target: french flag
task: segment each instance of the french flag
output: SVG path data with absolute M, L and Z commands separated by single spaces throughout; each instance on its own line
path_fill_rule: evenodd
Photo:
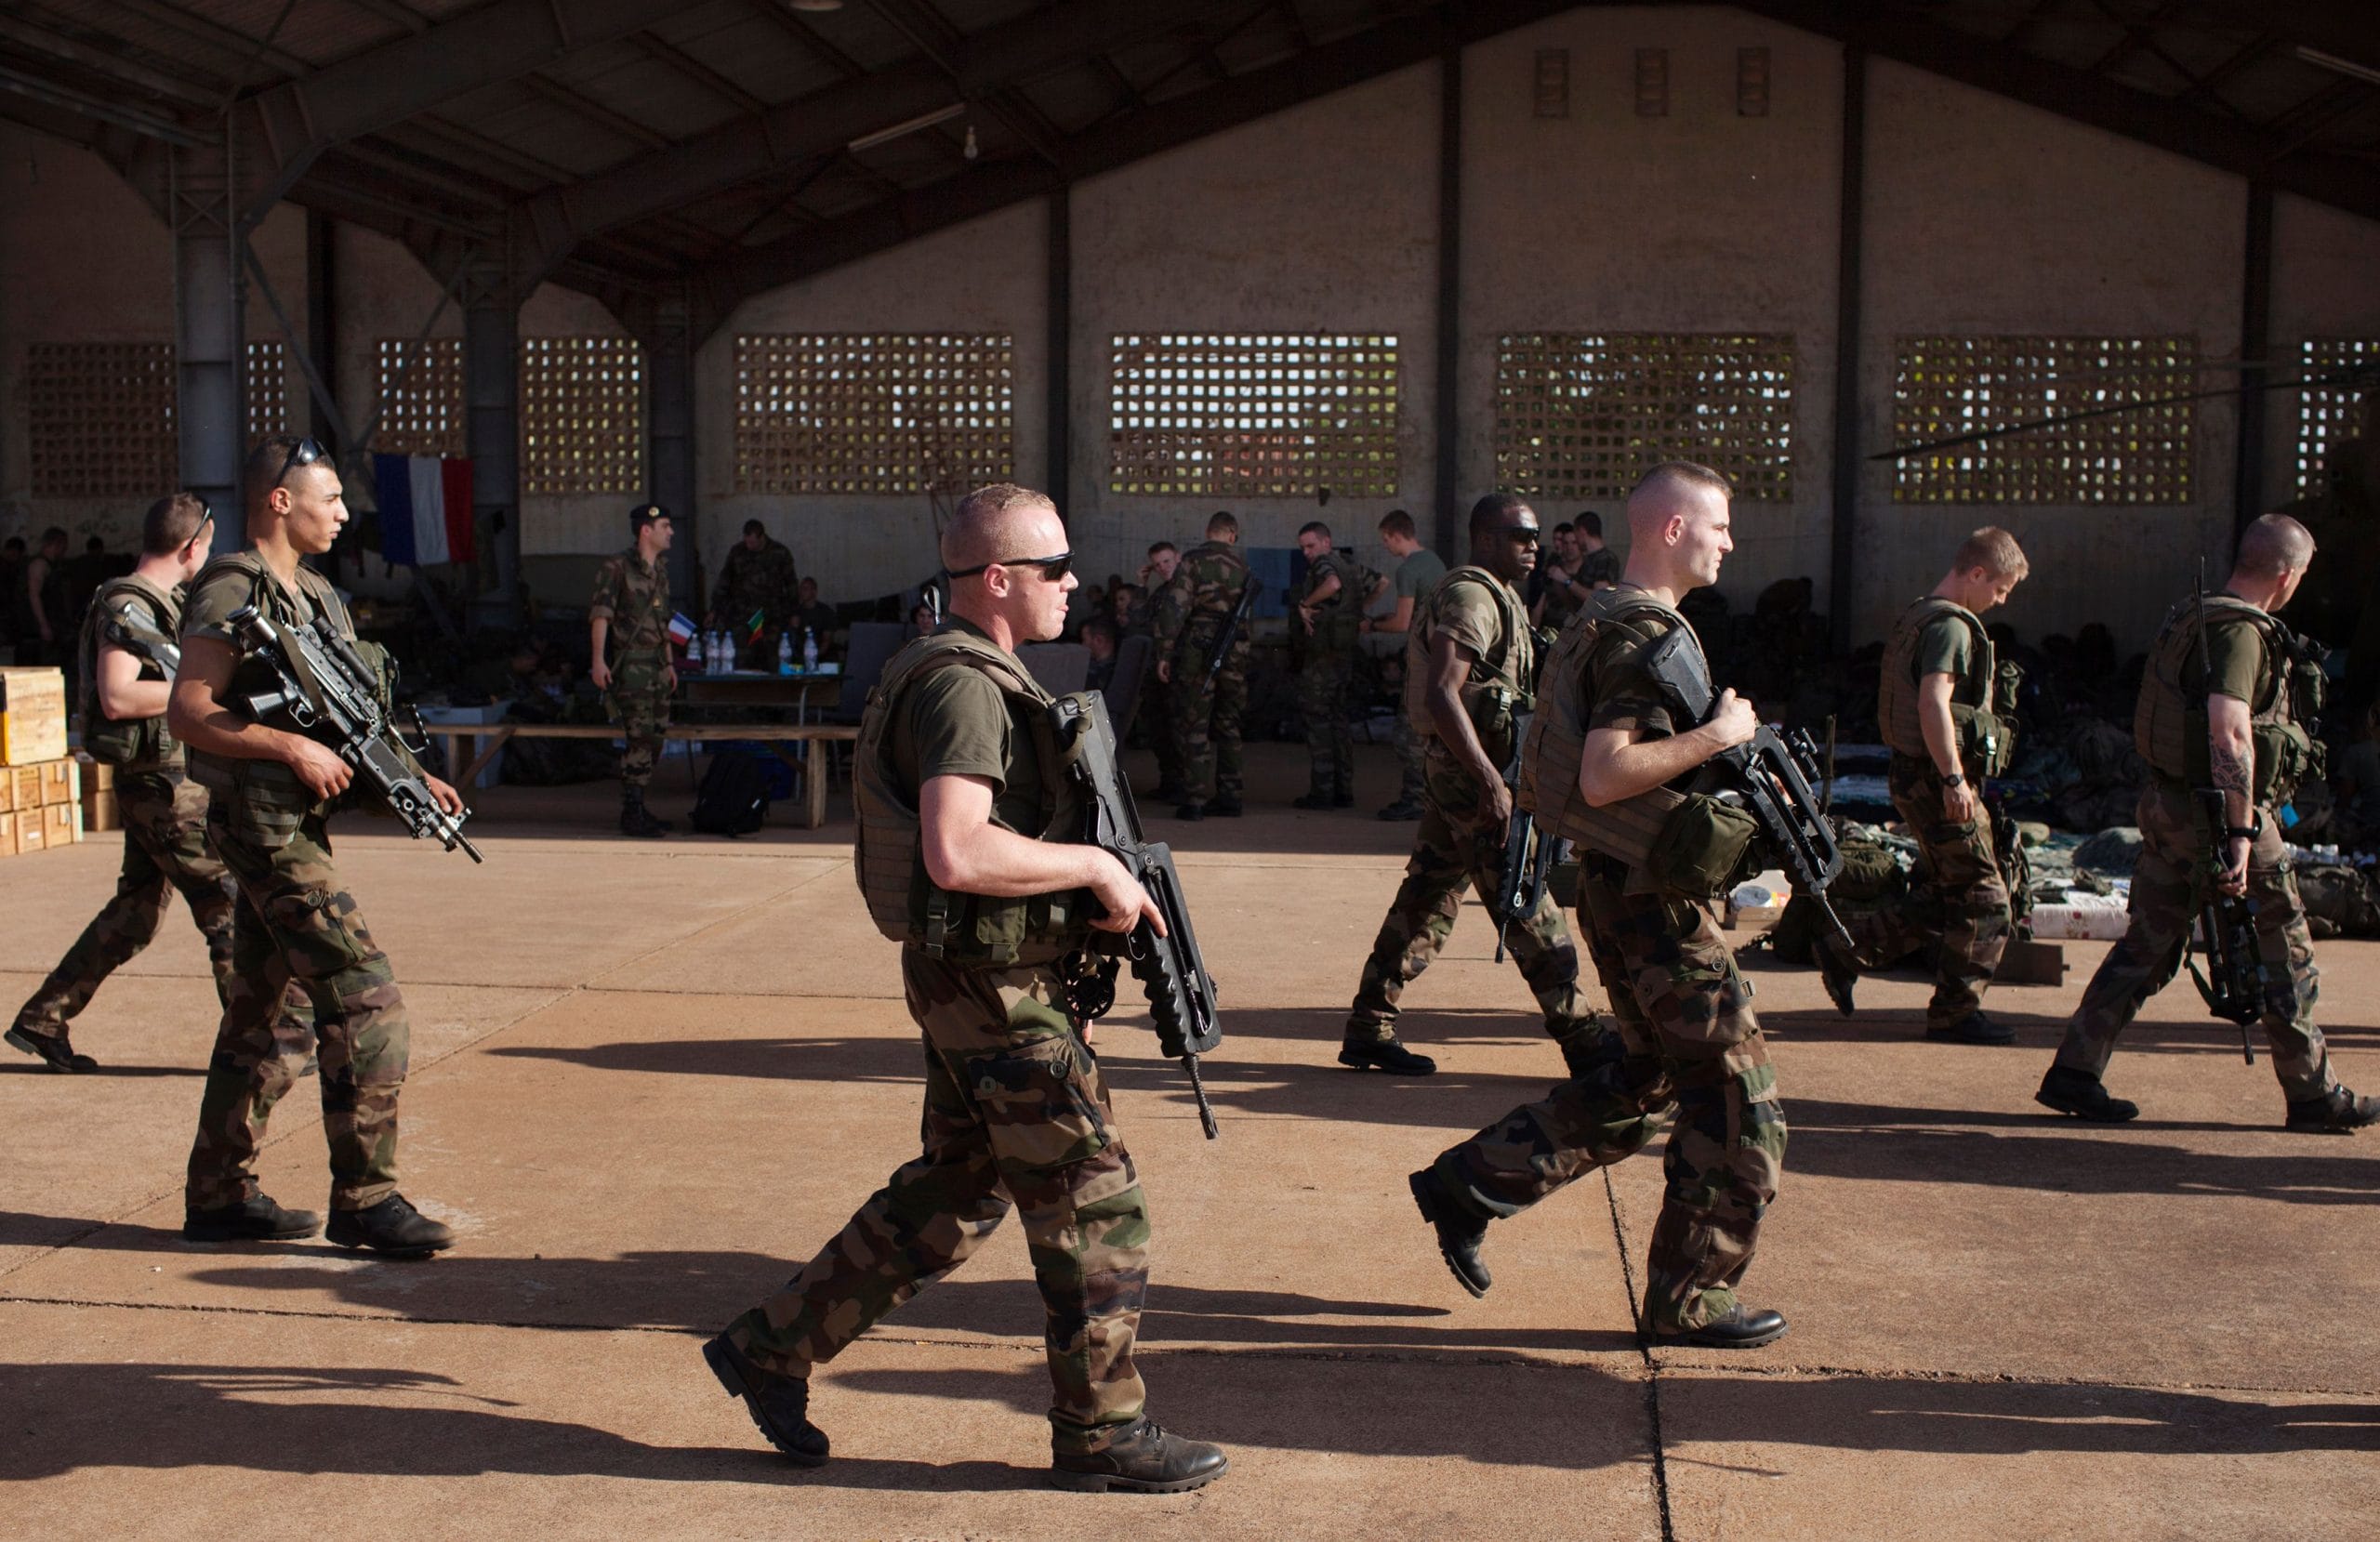
M 390 565 L 418 566 L 475 560 L 471 463 L 467 459 L 375 454 L 374 458 L 377 507 L 381 523 L 382 557 Z

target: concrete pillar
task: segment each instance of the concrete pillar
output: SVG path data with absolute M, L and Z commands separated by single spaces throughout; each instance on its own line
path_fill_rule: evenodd
M 1460 561 L 1461 374 L 1463 58 L 1461 41 L 1449 38 L 1440 56 L 1440 121 L 1438 170 L 1436 344 L 1435 457 L 1431 545 L 1449 565 Z
M 705 597 L 698 591 L 703 574 L 696 501 L 694 381 L 694 344 L 690 298 L 681 286 L 673 286 L 657 303 L 644 338 L 648 386 L 647 446 L 649 500 L 670 511 L 675 539 L 668 559 L 671 589 L 678 610 L 701 621 Z M 628 538 L 624 507 L 618 534 L 624 546 Z
M 1860 443 L 1861 385 L 1867 83 L 1865 50 L 1856 44 L 1844 48 L 1841 127 L 1838 239 L 1837 309 L 1829 604 L 1831 644 L 1839 653 L 1850 650 L 1856 600 L 1858 494 L 1864 469 Z
M 1070 188 L 1062 186 L 1050 194 L 1047 201 L 1046 336 L 1047 371 L 1044 488 L 1055 502 L 1063 518 L 1071 510 L 1071 457 L 1072 294 Z
M 207 500 L 217 518 L 217 549 L 229 550 L 245 543 L 245 521 L 239 495 L 240 469 L 245 450 L 244 276 L 236 217 L 232 149 L 227 129 L 204 145 L 172 150 L 169 169 L 169 220 L 174 246 L 175 312 L 178 377 L 177 418 L 179 480 Z
M 464 380 L 468 454 L 472 462 L 474 525 L 482 549 L 479 569 L 485 619 L 508 626 L 519 619 L 517 589 L 520 558 L 518 304 L 501 249 L 481 248 L 464 266 L 461 285 L 465 322 Z

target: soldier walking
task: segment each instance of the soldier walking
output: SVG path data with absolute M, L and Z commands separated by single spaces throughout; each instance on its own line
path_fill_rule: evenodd
M 1492 903 L 1501 884 L 1514 795 L 1505 779 L 1521 721 L 1535 707 L 1536 646 L 1516 586 L 1536 562 L 1539 530 L 1531 507 L 1515 495 L 1498 493 L 1480 499 L 1470 513 L 1470 561 L 1442 578 L 1422 601 L 1408 643 L 1406 709 L 1424 745 L 1423 811 L 1407 871 L 1363 969 L 1338 1058 L 1341 1064 L 1419 1076 L 1435 1073 L 1435 1061 L 1407 1048 L 1395 1034 L 1402 991 L 1434 961 L 1451 932 L 1466 886 Z M 1574 1075 L 1586 1069 L 1599 1035 L 1579 998 L 1577 953 L 1554 899 L 1547 892 L 1508 936 L 1512 953 Z
M 352 643 L 355 628 L 336 589 L 300 559 L 328 551 L 348 516 L 339 474 L 316 441 L 275 435 L 253 448 L 243 468 L 243 494 L 251 547 L 213 560 L 197 576 L 182 618 L 181 667 L 170 688 L 166 729 L 186 745 L 190 775 L 208 789 L 207 840 L 239 888 L 226 1007 L 209 1066 L 188 1173 L 184 1237 L 203 1241 L 253 1241 L 310 1235 L 324 1223 L 314 1213 L 284 1210 L 259 1190 L 253 1169 L 271 1112 L 297 1073 L 277 1048 L 274 1026 L 285 992 L 294 982 L 311 999 L 319 1041 L 321 1095 L 331 1173 L 329 1239 L 337 1245 L 414 1256 L 451 1246 L 453 1232 L 415 1210 L 397 1188 L 398 1100 L 409 1061 L 409 1020 L 393 973 L 334 863 L 326 824 L 332 801 L 349 788 L 353 771 L 335 751 L 310 738 L 246 719 L 223 702 L 245 653 L 229 618 L 251 605 L 280 626 L 296 628 L 322 620 Z M 431 776 L 426 785 L 442 809 L 460 814 L 464 805 L 452 787 Z
M 1878 722 L 1889 748 L 1888 789 L 1903 824 L 1920 845 L 1920 878 L 1910 903 L 1876 912 L 1855 925 L 1851 951 L 1826 934 L 1816 944 L 1827 994 L 1844 1016 L 1851 1015 L 1858 970 L 1896 960 L 1923 945 L 1934 957 L 1937 982 L 1924 1021 L 1927 1037 L 1977 1045 L 2012 1045 L 2017 1035 L 1982 1011 L 1980 1002 L 2003 956 L 2013 926 L 2010 891 L 1994 848 L 1990 816 L 1983 802 L 1985 780 L 2003 771 L 2013 755 L 2013 692 L 2002 692 L 1994 649 L 1979 615 L 2003 603 L 2028 573 L 2029 562 L 2013 536 L 1998 527 L 1983 527 L 1965 538 L 1940 583 L 1904 611 L 1888 643 L 1880 677 Z
M 1394 575 L 1395 605 L 1390 615 L 1380 619 L 1366 617 L 1361 625 L 1366 633 L 1409 640 L 1417 608 L 1448 571 L 1442 559 L 1420 543 L 1411 514 L 1399 508 L 1383 517 L 1379 527 L 1385 547 L 1400 560 Z M 1413 715 L 1407 707 L 1411 692 L 1401 693 L 1394 742 L 1401 768 L 1398 797 L 1378 811 L 1377 817 L 1389 823 L 1419 819 L 1423 815 L 1423 745 Z
M 738 641 L 738 664 L 768 671 L 775 666 L 778 643 L 798 607 L 798 573 L 790 548 L 769 536 L 760 521 L 747 520 L 739 541 L 728 550 L 721 573 L 711 613 L 713 624 L 728 630 Z
M 1157 762 L 1159 776 L 1155 801 L 1183 804 L 1189 802 L 1172 687 L 1168 675 L 1153 669 L 1143 686 L 1144 709 L 1139 719 L 1146 724 L 1147 740 Z M 1149 636 L 1155 643 L 1157 612 L 1162 594 L 1181 570 L 1181 551 L 1172 542 L 1161 540 L 1151 545 L 1136 577 L 1143 599 L 1134 606 L 1130 624 L 1119 626 L 1117 639 L 1137 634 Z
M 869 702 L 853 758 L 860 887 L 872 918 L 901 948 L 906 1001 L 923 1035 L 926 1080 L 921 1153 L 895 1173 L 784 1289 L 737 1319 L 703 1349 L 713 1372 L 773 1444 L 801 1466 L 825 1462 L 829 1441 L 808 1418 L 810 1375 L 887 1313 L 967 1258 L 1016 1205 L 1046 1308 L 1054 1485 L 1087 1491 L 1185 1492 L 1225 1474 L 1221 1449 L 1167 1432 L 1147 1418 L 1132 1352 L 1147 1282 L 1148 1209 L 1092 1052 L 1068 1013 L 1058 965 L 1085 946 L 1090 928 L 1122 933 L 1158 915 L 1157 904 L 1109 852 L 1074 841 L 1081 811 L 1048 718 L 1051 700 L 1014 654 L 1015 646 L 1060 636 L 1073 577 L 1064 528 L 1045 494 L 995 484 L 963 499 L 941 541 L 951 584 L 950 614 L 940 628 L 894 655 Z
M 591 681 L 606 692 L 612 717 L 623 731 L 621 833 L 653 838 L 669 834 L 672 824 L 651 814 L 643 798 L 663 749 L 677 678 L 668 631 L 673 615 L 667 566 L 661 560 L 672 543 L 672 521 L 667 509 L 649 504 L 633 508 L 628 516 L 634 545 L 606 560 L 598 572 L 589 608 Z
M 1787 1133 L 1769 1056 L 1745 985 L 1712 914 L 1711 876 L 1739 865 L 1749 837 L 1682 788 L 1707 760 L 1752 738 L 1759 726 L 1750 703 L 1724 691 L 1704 725 L 1680 722 L 1645 660 L 1672 630 L 1692 631 L 1674 605 L 1689 590 L 1714 583 L 1731 544 L 1728 483 L 1715 471 L 1673 462 L 1649 472 L 1629 499 L 1632 543 L 1622 585 L 1593 592 L 1545 663 L 1538 712 L 1524 747 L 1525 797 L 1542 824 L 1580 843 L 1580 920 L 1617 1017 L 1588 1064 L 1542 1100 L 1518 1108 L 1410 1176 L 1409 1186 L 1449 1268 L 1469 1293 L 1483 1296 L 1492 1282 L 1479 1251 L 1491 1219 L 1509 1218 L 1587 1173 L 1628 1157 L 1670 1123 L 1662 1210 L 1652 1232 L 1640 1328 L 1658 1342 L 1739 1349 L 1767 1343 L 1787 1331 L 1780 1313 L 1747 1308 L 1736 1295 L 1779 1180 Z
M 1182 795 L 1175 817 L 1193 822 L 1210 815 L 1239 817 L 1243 807 L 1241 720 L 1246 703 L 1250 639 L 1244 626 L 1210 680 L 1216 647 L 1251 577 L 1247 562 L 1237 551 L 1238 525 L 1231 512 L 1220 510 L 1208 521 L 1205 541 L 1182 557 L 1168 583 L 1157 591 L 1153 608 L 1157 679 L 1165 685 L 1171 712 L 1171 735 L 1181 765 Z
M 1308 560 L 1307 582 L 1295 605 L 1301 662 L 1297 691 L 1310 757 L 1310 791 L 1292 800 L 1295 808 L 1312 810 L 1353 807 L 1353 736 L 1349 719 L 1353 669 L 1363 601 L 1355 569 L 1333 547 L 1330 529 L 1319 521 L 1311 521 L 1298 532 L 1298 546 Z
M 2380 1121 L 2380 1099 L 2358 1096 L 2339 1083 L 2313 1016 L 2319 974 L 2299 889 L 2274 810 L 2289 802 L 2302 778 L 2320 774 L 2311 730 L 2321 706 L 2323 679 L 2319 661 L 2277 616 L 2299 586 L 2315 553 L 2313 536 L 2294 518 L 2268 512 L 2243 532 L 2232 572 L 2220 593 L 2184 600 L 2170 612 L 2150 651 L 2135 714 L 2135 743 L 2154 774 L 2140 798 L 2136 818 L 2144 841 L 2132 878 L 2127 931 L 2097 968 L 2036 1096 L 2041 1104 L 2087 1120 L 2120 1123 L 2138 1115 L 2136 1103 L 2109 1095 L 2101 1081 L 2119 1037 L 2149 997 L 2174 981 L 2193 925 L 2215 891 L 2251 899 L 2267 994 L 2261 1025 L 2286 1104 L 2285 1129 L 2342 1134 Z M 2194 789 L 2220 790 L 2225 827 L 2217 832 Z M 2218 835 L 2225 858 L 2218 868 L 2212 856 Z

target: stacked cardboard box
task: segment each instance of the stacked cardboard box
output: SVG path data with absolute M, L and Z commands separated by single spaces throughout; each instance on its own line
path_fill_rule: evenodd
M 74 843 L 82 837 L 83 825 L 81 765 L 73 758 L 60 758 L 37 763 L 0 767 L 0 856 L 16 855 Z
M 55 667 L 0 667 L 0 767 L 60 760 L 67 756 L 67 714 L 62 672 Z
M 121 818 L 112 780 L 113 767 L 95 760 L 86 753 L 78 752 L 76 757 L 81 781 L 82 823 L 85 836 L 121 829 Z

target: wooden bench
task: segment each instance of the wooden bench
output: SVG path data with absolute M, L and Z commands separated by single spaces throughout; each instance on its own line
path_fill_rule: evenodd
M 732 725 L 672 724 L 664 732 L 669 741 L 746 741 L 768 744 L 776 754 L 803 773 L 800 828 L 817 828 L 825 823 L 828 766 L 827 743 L 856 740 L 858 728 L 847 725 L 757 723 Z M 429 734 L 443 740 L 449 767 L 461 766 L 460 772 L 447 779 L 466 793 L 513 736 L 615 741 L 623 737 L 615 725 L 552 724 L 503 721 L 490 724 L 427 725 Z M 463 742 L 469 741 L 476 753 L 465 763 Z M 803 745 L 801 758 L 797 759 L 790 745 Z

